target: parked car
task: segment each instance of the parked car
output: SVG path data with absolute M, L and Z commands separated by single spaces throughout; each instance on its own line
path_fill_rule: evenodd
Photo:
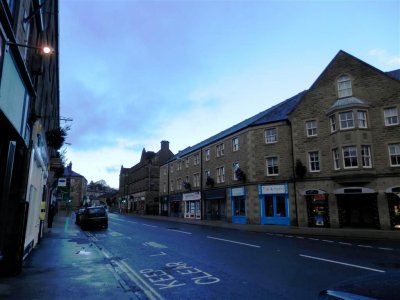
M 106 209 L 102 206 L 97 206 L 93 207 L 89 207 L 85 208 L 80 220 L 80 224 L 83 230 L 84 229 L 91 227 L 97 227 L 108 228 L 108 214 Z
M 75 213 L 76 218 L 75 219 L 75 223 L 78 225 L 80 225 L 82 216 L 85 210 L 85 208 L 78 208 Z

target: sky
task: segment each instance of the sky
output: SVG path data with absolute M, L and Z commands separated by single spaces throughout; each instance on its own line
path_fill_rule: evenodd
M 378 0 L 292 1 L 264 0 L 255 1 L 235 0 L 155 0 L 61 0 L 59 13 L 60 21 L 60 79 L 61 117 L 74 120 L 60 124 L 70 126 L 64 151 L 67 163 L 72 162 L 73 170 L 91 181 L 105 180 L 110 187 L 118 188 L 121 165 L 128 168 L 139 163 L 143 147 L 148 151 L 159 151 L 162 140 L 168 140 L 173 153 L 198 143 L 252 116 L 309 88 L 338 52 L 342 50 L 385 72 L 400 69 L 400 1 Z

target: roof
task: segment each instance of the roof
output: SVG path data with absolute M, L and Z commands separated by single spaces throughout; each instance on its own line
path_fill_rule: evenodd
M 335 101 L 333 105 L 330 107 L 328 111 L 331 111 L 336 109 L 341 108 L 348 106 L 363 106 L 368 107 L 368 104 L 364 101 L 355 97 L 351 96 L 351 97 L 342 98 Z
M 306 92 L 304 91 L 272 107 L 229 128 L 199 143 L 193 146 L 188 147 L 181 151 L 180 151 L 167 162 L 173 161 L 190 153 L 198 150 L 206 146 L 244 129 L 249 127 L 261 125 L 284 120 L 288 119 L 288 115 L 299 103 Z
M 85 177 L 80 174 L 73 171 L 67 167 L 68 168 L 64 168 L 63 178 L 64 177 Z
M 394 70 L 392 71 L 386 72 L 387 75 L 397 80 L 400 80 L 400 69 L 396 69 L 398 70 Z

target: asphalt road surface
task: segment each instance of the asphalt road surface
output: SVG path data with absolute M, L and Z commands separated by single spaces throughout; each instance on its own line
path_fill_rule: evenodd
M 109 230 L 89 231 L 85 232 L 101 251 L 123 282 L 126 289 L 130 289 L 140 298 L 147 299 L 317 299 L 319 292 L 347 280 L 377 274 L 384 274 L 400 270 L 400 245 L 399 241 L 373 240 L 356 240 L 333 238 L 298 236 L 249 232 L 189 224 L 155 220 L 109 213 Z

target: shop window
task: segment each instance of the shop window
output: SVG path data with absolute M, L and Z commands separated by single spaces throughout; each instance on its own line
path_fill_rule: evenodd
M 347 75 L 343 75 L 338 78 L 337 83 L 338 94 L 339 98 L 342 98 L 352 96 L 352 84 L 349 76 Z
M 340 128 L 343 129 L 349 129 L 354 128 L 354 124 L 353 113 L 352 111 L 349 111 L 345 112 L 339 113 L 340 124 Z
M 287 203 L 285 196 L 281 195 L 266 195 L 264 199 L 265 209 L 265 216 L 268 217 L 285 217 L 287 216 L 286 201 Z
M 245 200 L 244 196 L 236 196 L 238 197 L 234 197 L 233 201 L 234 209 L 234 216 L 246 216 L 245 204 Z
M 267 144 L 272 143 L 276 143 L 278 139 L 277 133 L 277 129 L 275 128 L 269 128 L 265 130 L 265 141 Z
M 398 125 L 399 123 L 399 119 L 397 107 L 390 107 L 392 108 L 388 108 L 384 109 L 384 113 L 385 125 L 388 126 Z
M 317 124 L 316 120 L 310 120 L 312 121 L 307 121 L 306 124 L 307 136 L 310 137 L 317 136 Z
M 393 145 L 389 145 L 389 150 L 390 164 L 392 167 L 395 166 L 400 166 L 400 144 L 391 144 Z

